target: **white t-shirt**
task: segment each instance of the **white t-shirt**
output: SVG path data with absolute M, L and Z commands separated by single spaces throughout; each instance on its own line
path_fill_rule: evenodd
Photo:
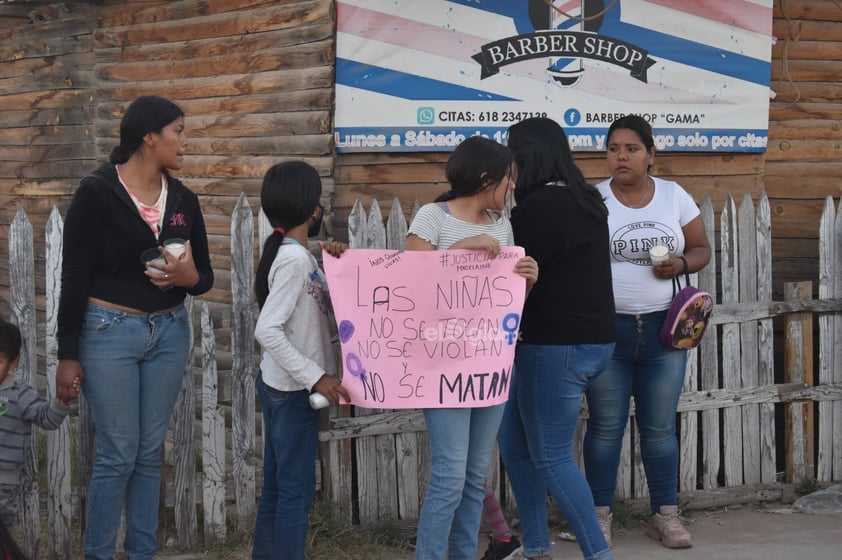
M 331 343 L 328 314 L 330 303 L 326 280 L 315 258 L 309 250 L 295 243 L 285 242 L 279 249 L 269 273 L 269 293 L 257 320 L 254 336 L 262 348 L 261 370 L 265 384 L 282 391 L 312 390 L 313 385 L 326 373 L 333 375 L 337 372 Z
M 615 198 L 607 180 L 596 185 L 605 200 L 609 213 L 608 220 L 610 239 L 611 264 L 616 312 L 622 314 L 643 314 L 668 309 L 673 297 L 672 281 L 656 278 L 652 271 L 648 251 L 653 245 L 666 245 L 672 255 L 683 255 L 685 242 L 682 228 L 701 214 L 698 206 L 689 194 L 677 183 L 653 177 L 655 188 L 652 200 L 644 207 L 636 209 L 626 207 Z
M 421 207 L 413 219 L 408 231 L 422 239 L 436 246 L 437 250 L 445 250 L 463 239 L 477 235 L 486 234 L 497 239 L 501 246 L 509 246 L 514 245 L 514 237 L 510 221 L 506 218 L 495 213 L 488 213 L 496 220 L 492 223 L 486 224 L 477 224 L 461 220 L 446 212 L 439 203 L 429 203 Z

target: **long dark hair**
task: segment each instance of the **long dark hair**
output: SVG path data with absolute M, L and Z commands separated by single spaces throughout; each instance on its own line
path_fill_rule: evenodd
M 511 152 L 504 146 L 492 140 L 479 136 L 473 136 L 462 141 L 453 151 L 446 164 L 445 173 L 451 189 L 437 198 L 435 202 L 447 201 L 456 198 L 475 195 L 491 185 L 497 184 L 510 175 L 513 161 Z
M 607 219 L 608 212 L 602 197 L 597 189 L 588 183 L 573 160 L 566 134 L 558 123 L 548 118 L 537 117 L 523 120 L 508 129 L 508 147 L 513 152 L 518 174 L 515 191 L 515 200 L 519 202 L 548 183 L 563 183 L 569 186 L 574 194 L 588 213 L 600 219 Z
M 273 233 L 265 241 L 261 258 L 258 265 L 255 280 L 255 294 L 261 310 L 269 293 L 269 273 L 279 248 L 285 238 L 285 232 L 307 221 L 317 207 L 321 194 L 322 186 L 319 174 L 312 166 L 302 161 L 289 161 L 272 166 L 264 176 L 261 192 L 261 205 L 264 214 L 274 229 Z
M 143 96 L 136 99 L 130 104 L 122 118 L 120 126 L 120 143 L 110 152 L 109 161 L 116 164 L 123 164 L 142 146 L 144 136 L 150 132 L 160 134 L 163 128 L 184 115 L 180 107 L 170 100 L 157 96 Z

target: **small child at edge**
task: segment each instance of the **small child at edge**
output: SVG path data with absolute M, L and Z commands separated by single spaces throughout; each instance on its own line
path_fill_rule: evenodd
M 58 428 L 71 410 L 66 404 L 57 400 L 52 403 L 48 402 L 38 394 L 37 390 L 30 385 L 18 380 L 16 375 L 10 373 L 18 367 L 21 344 L 21 335 L 17 326 L 0 318 L 0 519 L 7 529 L 16 526 L 21 477 L 26 450 L 30 440 L 31 428 L 33 423 L 47 430 L 53 430 Z

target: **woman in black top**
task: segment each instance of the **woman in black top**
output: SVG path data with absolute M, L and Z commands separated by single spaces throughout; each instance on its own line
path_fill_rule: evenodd
M 586 559 L 609 559 L 613 557 L 598 524 L 589 485 L 573 459 L 572 446 L 583 395 L 590 381 L 599 375 L 611 356 L 614 344 L 614 307 L 608 247 L 607 211 L 598 190 L 587 184 L 572 159 L 565 133 L 557 123 L 545 118 L 530 118 L 509 128 L 508 146 L 513 151 L 518 174 L 512 220 L 515 242 L 537 261 L 541 274 L 525 304 L 515 362 L 515 374 L 498 436 L 501 454 L 514 492 L 523 528 L 524 555 L 528 558 L 549 558 L 551 546 L 547 526 L 546 497 L 548 489 L 572 528 Z
M 62 283 L 58 316 L 58 365 L 56 376 L 58 398 L 64 400 L 77 397 L 73 380 L 79 381 L 90 407 L 96 436 L 95 456 L 87 498 L 87 517 L 84 552 L 87 559 L 109 559 L 113 556 L 122 509 L 126 512 L 125 552 L 133 559 L 151 559 L 157 548 L 156 538 L 161 452 L 168 423 L 186 371 L 189 345 L 189 320 L 183 304 L 186 294 L 197 295 L 207 292 L 213 283 L 206 232 L 197 196 L 167 172 L 181 168 L 187 144 L 182 110 L 170 101 L 153 95 L 136 99 L 128 108 L 120 124 L 120 145 L 111 153 L 110 161 L 82 180 L 67 210 L 64 228 Z M 162 262 L 142 262 L 141 255 L 147 249 L 164 246 L 175 237 L 184 241 L 185 251 L 180 257 L 162 250 Z

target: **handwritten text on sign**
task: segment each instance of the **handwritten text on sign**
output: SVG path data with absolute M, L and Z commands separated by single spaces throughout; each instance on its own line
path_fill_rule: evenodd
M 352 404 L 372 408 L 416 408 L 489 406 L 506 401 L 512 377 L 512 366 L 525 293 L 525 279 L 513 273 L 515 262 L 525 254 L 521 247 L 506 247 L 493 259 L 483 252 L 462 250 L 428 251 L 350 250 L 337 259 L 324 253 L 324 264 L 339 330 L 343 364 L 343 384 L 352 396 Z

